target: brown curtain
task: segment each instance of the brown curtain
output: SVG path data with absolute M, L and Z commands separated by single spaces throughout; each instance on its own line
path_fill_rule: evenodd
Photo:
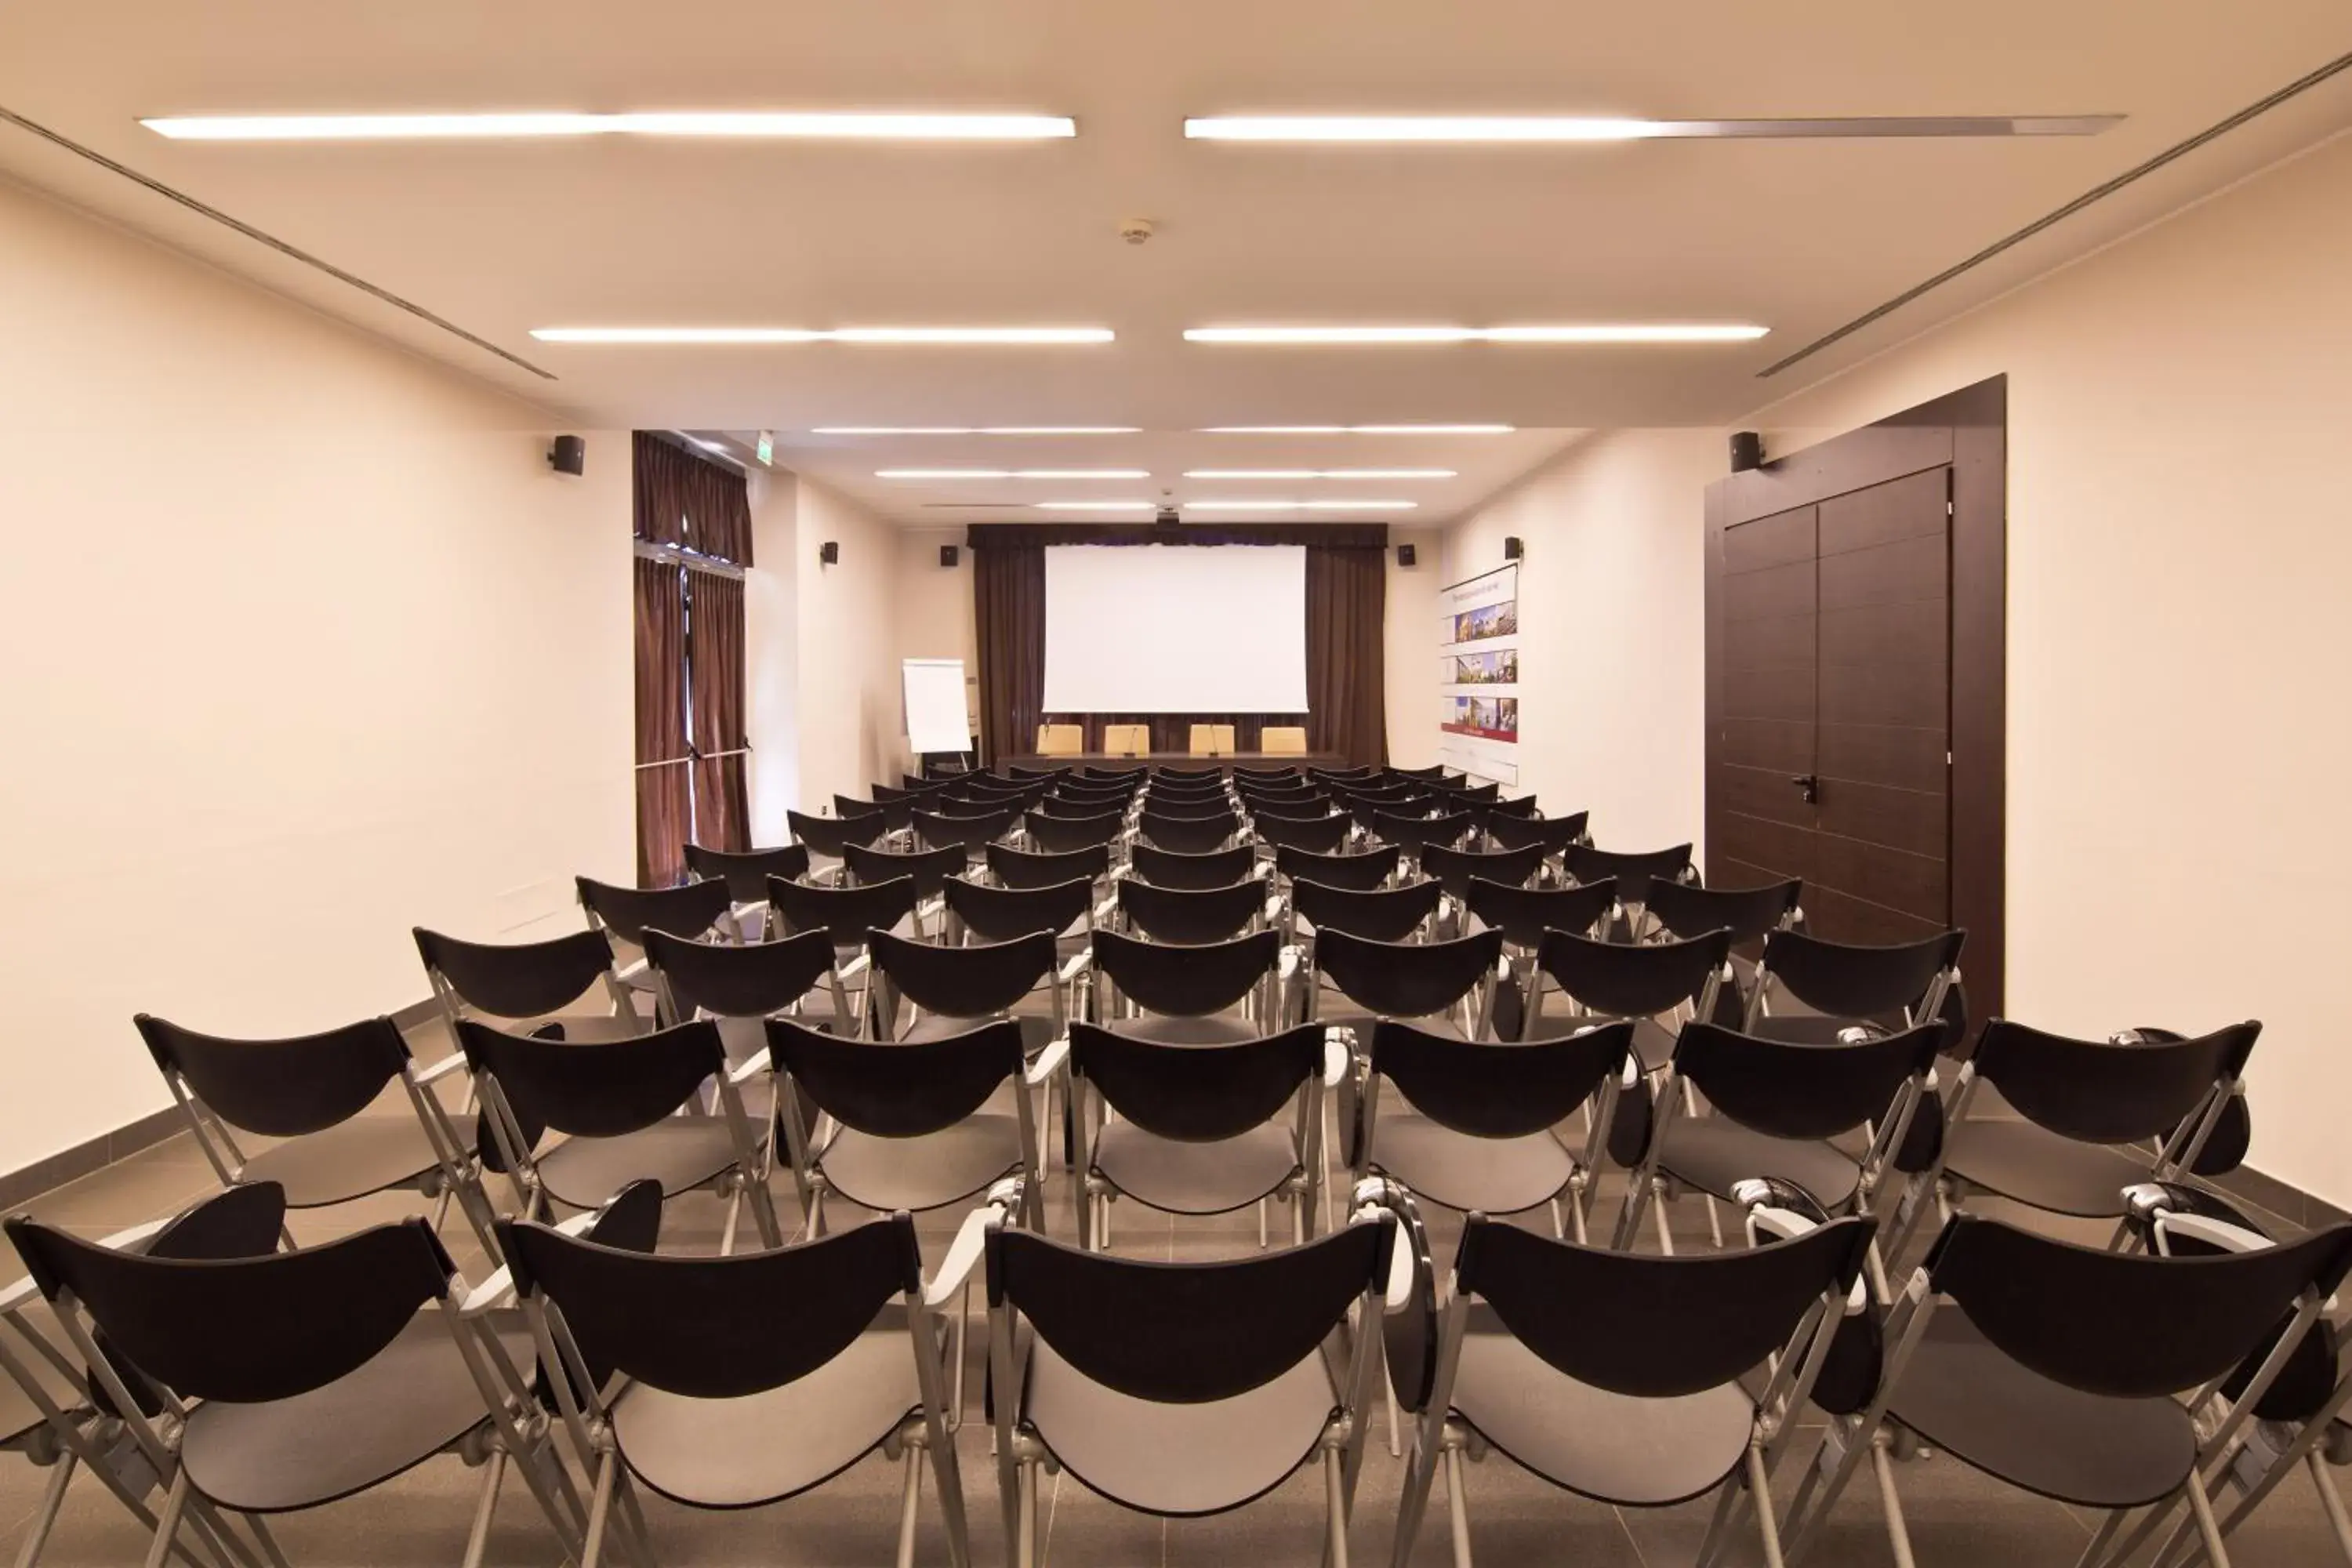
M 749 848 L 745 702 L 745 599 L 742 581 L 712 572 L 690 571 L 686 574 L 689 607 L 689 665 L 695 761 L 693 766 L 695 841 L 711 847 L 738 851 Z
M 635 719 L 638 876 L 640 886 L 667 886 L 683 878 L 683 849 L 690 812 L 685 680 L 686 623 L 682 575 L 677 565 L 641 558 L 635 561 Z
M 1309 545 L 1306 560 L 1307 676 L 1310 710 L 1307 722 L 1309 749 L 1339 752 L 1352 765 L 1385 764 L 1385 544 L 1376 547 Z
M 974 550 L 974 595 L 982 763 L 989 766 L 1010 755 L 1033 751 L 1042 713 L 1045 654 L 1045 556 L 1042 543 L 991 544 Z
M 753 565 L 747 483 L 743 473 L 703 458 L 655 432 L 635 431 L 633 439 L 635 537 L 656 544 L 677 545 L 743 566 Z

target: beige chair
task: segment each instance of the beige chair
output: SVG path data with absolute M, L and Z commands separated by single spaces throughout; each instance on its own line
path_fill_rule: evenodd
M 1106 727 L 1104 747 L 1106 753 L 1117 756 L 1131 756 L 1148 753 L 1151 748 L 1150 724 L 1113 724 Z
M 1194 756 L 1230 755 L 1235 749 L 1235 727 L 1232 725 L 1201 724 L 1195 723 L 1190 729 L 1190 753 Z
M 1040 756 L 1076 756 L 1084 751 L 1084 726 L 1080 724 L 1039 724 L 1036 749 Z
M 1267 726 L 1262 731 L 1261 749 L 1264 753 L 1274 755 L 1303 755 L 1307 751 L 1307 731 L 1304 727 L 1286 726 Z

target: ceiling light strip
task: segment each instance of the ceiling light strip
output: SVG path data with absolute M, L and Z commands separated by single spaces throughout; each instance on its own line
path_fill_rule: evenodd
M 1187 139 L 1302 144 L 1555 144 L 1685 139 L 1885 139 L 2096 135 L 2124 120 L 2121 114 L 2049 116 L 1883 116 L 1744 120 L 1672 120 L 1587 116 L 1269 115 L 1197 117 L 1184 121 Z
M 1030 141 L 1074 138 L 1076 125 L 1069 117 L 1035 114 L 755 110 L 751 111 L 516 112 L 175 116 L 142 118 L 141 125 L 172 140 L 225 142 L 328 142 L 572 138 L 605 135 L 809 140 L 960 141 Z
M 1329 345 L 1451 345 L 1475 342 L 1569 344 L 1661 344 L 1750 342 L 1767 335 L 1769 328 L 1744 323 L 1572 323 L 1475 327 L 1428 325 L 1281 325 L 1192 328 L 1184 331 L 1185 341 L 1209 344 L 1312 346 Z
M 1186 500 L 1181 503 L 1182 509 L 1190 510 L 1312 510 L 1345 511 L 1415 510 L 1419 503 L 1405 500 L 1314 499 L 1310 500 L 1215 499 Z
M 1003 469 L 952 468 L 887 468 L 876 471 L 875 477 L 882 479 L 924 481 L 990 480 L 1060 480 L 1143 479 L 1150 478 L 1150 470 L 1129 468 L 1069 468 Z
M 1122 426 L 844 426 L 813 427 L 809 434 L 832 437 L 1088 437 L 1141 434 L 1140 427 Z
M 1190 479 L 1266 481 L 1317 480 L 1365 481 L 1435 481 L 1458 478 L 1457 470 L 1444 468 L 1394 468 L 1276 469 L 1197 469 L 1185 471 L 1183 477 Z
M 1399 425 L 1242 426 L 1201 427 L 1193 433 L 1207 434 L 1295 437 L 1305 436 L 1370 435 L 1381 436 L 1503 436 L 1516 433 L 1517 426 L 1501 424 L 1402 424 Z
M 827 329 L 766 327 L 645 327 L 581 326 L 531 329 L 530 335 L 541 342 L 613 346 L 774 346 L 825 342 L 921 346 L 962 345 L 1100 344 L 1115 341 L 1115 331 L 1104 327 L 859 327 Z

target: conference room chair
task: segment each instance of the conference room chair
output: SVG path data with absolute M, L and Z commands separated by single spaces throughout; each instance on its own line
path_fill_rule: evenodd
M 1118 881 L 1116 894 L 1118 911 L 1125 927 L 1162 943 L 1198 944 L 1227 941 L 1258 927 L 1265 914 L 1269 889 L 1262 879 L 1249 879 L 1219 888 L 1194 889 L 1160 887 L 1137 875 Z
M 946 879 L 968 868 L 971 852 L 962 845 L 950 844 L 903 852 L 877 847 L 849 846 L 845 848 L 845 867 L 851 881 L 857 886 L 883 883 L 903 876 L 913 880 L 918 902 L 916 929 L 922 930 L 924 910 L 942 896 Z
M 1533 960 L 1548 930 L 1558 930 L 1589 937 L 1615 912 L 1616 904 L 1613 880 L 1564 887 L 1539 887 L 1502 883 L 1474 875 L 1464 896 L 1465 908 L 1473 923 L 1503 931 L 1507 955 L 1517 960 Z
M 1494 847 L 1504 851 L 1540 845 L 1549 859 L 1561 858 L 1570 846 L 1588 842 L 1589 812 L 1579 812 L 1557 817 L 1520 817 L 1490 808 L 1480 820 L 1480 813 L 1473 812 L 1474 823 Z M 1605 879 L 1596 873 L 1594 880 Z
M 1347 1158 L 1357 1184 L 1374 1177 L 1399 1184 L 1416 1197 L 1464 1214 L 1513 1215 L 1548 1208 L 1555 1233 L 1586 1240 L 1590 1195 L 1600 1168 L 1616 1088 L 1628 1057 L 1631 1026 L 1622 1022 L 1600 1024 L 1580 1034 L 1522 1046 L 1466 1041 L 1387 1018 L 1373 1024 L 1362 1052 Z M 1561 1128 L 1581 1110 L 1589 1110 L 1583 1147 L 1570 1144 Z
M 1109 1204 L 1122 1196 L 1161 1213 L 1199 1217 L 1257 1209 L 1260 1248 L 1267 1245 L 1266 1203 L 1271 1199 L 1291 1205 L 1294 1245 L 1312 1236 L 1322 1196 L 1324 1096 L 1345 1079 L 1350 1055 L 1343 1037 L 1307 1024 L 1257 1039 L 1218 1045 L 1175 1045 L 1136 1039 L 1079 1021 L 1071 1025 L 1068 1066 L 1082 1183 L 1078 1217 L 1080 1247 L 1101 1251 L 1109 1247 Z
M 575 877 L 576 894 L 592 929 L 603 929 L 613 941 L 614 963 L 624 982 L 641 991 L 653 989 L 644 958 L 645 932 L 654 928 L 693 938 L 717 929 L 727 940 L 740 940 L 741 931 L 735 919 L 732 896 L 724 882 L 692 880 L 664 889 L 645 889 L 607 884 L 584 877 Z
M 1431 843 L 1420 851 L 1421 870 L 1437 880 L 1448 898 L 1459 904 L 1466 900 L 1472 879 L 1482 879 L 1507 886 L 1525 886 L 1536 879 L 1546 858 L 1539 846 L 1509 850 L 1481 850 Z
M 1366 891 L 1387 885 L 1397 874 L 1402 851 L 1396 846 L 1375 846 L 1355 854 L 1327 854 L 1287 844 L 1276 847 L 1274 862 L 1276 878 L 1286 885 L 1303 879 L 1318 881 L 1329 887 Z
M 1329 792 L 1310 786 L 1290 789 L 1242 785 L 1235 790 L 1235 798 L 1254 815 L 1270 812 L 1297 818 L 1333 815 L 1335 805 Z
M 1774 1470 L 1803 1434 L 1794 1416 L 1811 1393 L 1862 1267 L 1872 1222 L 1851 1217 L 1814 1226 L 1788 1212 L 1760 1206 L 1751 1216 L 1759 1238 L 1752 1248 L 1671 1259 L 1601 1249 L 1548 1238 L 1474 1214 L 1466 1220 L 1444 1292 L 1417 1284 L 1412 1318 L 1435 1325 L 1409 1363 L 1430 1370 L 1410 1391 L 1419 1429 L 1400 1501 L 1393 1565 L 1408 1563 L 1441 1469 L 1458 1562 L 1468 1563 L 1472 1530 L 1465 1461 L 1495 1453 L 1567 1492 L 1615 1508 L 1667 1508 L 1715 1494 L 1716 1503 L 1694 1562 L 1714 1563 L 1751 1508 L 1766 1563 L 1784 1561 L 1769 1489 Z
M 852 1016 L 866 1017 L 868 963 L 865 950 L 865 933 L 871 928 L 913 934 L 918 931 L 918 896 L 913 878 L 906 877 L 887 881 L 833 886 L 771 879 L 770 901 L 779 925 L 788 936 L 820 931 L 827 934 L 835 952 L 835 984 L 845 989 L 856 983 Z
M 1457 771 L 1450 769 L 1441 763 L 1417 768 L 1390 767 L 1384 770 L 1372 770 L 1390 777 L 1437 783 L 1449 778 L 1459 779 L 1465 776 Z
M 2352 1266 L 2352 1226 L 2329 1226 L 2286 1245 L 2181 1258 L 2080 1247 L 1975 1215 L 1952 1216 L 1885 1321 L 1884 1367 L 1867 1405 L 1836 1424 L 1836 1464 L 1810 1467 L 1789 1508 L 1790 1559 L 1801 1558 L 1861 1462 L 1874 1462 L 1887 1530 L 1900 1561 L 1912 1550 L 1884 1443 L 1899 1432 L 1996 1479 L 2074 1508 L 2105 1514 L 2080 1561 L 2095 1568 L 2134 1552 L 2184 1503 L 2207 1561 L 2216 1568 L 2230 1563 L 2205 1482 L 2229 1454 L 2284 1362 Z M 2276 1346 L 2241 1386 L 2224 1392 L 2224 1383 L 2263 1346 Z M 2134 1512 L 2145 1509 L 2135 1532 L 2117 1541 Z
M 1155 787 L 1162 785 L 1176 786 L 1212 784 L 1223 787 L 1226 774 L 1223 768 L 1190 768 L 1174 765 L 1154 767 L 1150 775 L 1150 784 Z
M 464 1070 L 465 1058 L 456 1051 L 429 1069 L 419 1068 L 396 1024 L 381 1016 L 310 1036 L 279 1038 L 226 1037 L 203 1034 L 142 1012 L 132 1020 L 206 1163 L 226 1189 L 247 1184 L 275 1184 L 283 1208 L 326 1209 L 389 1191 L 408 1190 L 436 1201 L 436 1226 L 453 1201 L 486 1247 L 493 1247 L 491 1206 L 481 1187 L 474 1139 L 444 1105 L 436 1086 Z M 248 1155 L 238 1135 L 257 1141 Z
M 902 838 L 911 831 L 911 815 L 917 802 L 905 798 L 886 801 L 879 798 L 868 801 L 837 794 L 833 797 L 835 817 L 845 820 L 877 816 L 882 820 L 886 837 L 880 842 L 887 843 L 893 838 Z
M 1148 804 L 1136 826 L 1141 841 L 1160 849 L 1201 856 L 1226 848 L 1241 830 L 1240 820 L 1228 812 L 1203 818 L 1162 816 Z
M 1190 726 L 1189 751 L 1192 756 L 1230 755 L 1237 750 L 1235 726 L 1229 724 L 1205 724 L 1196 723 Z
M 1307 750 L 1307 732 L 1303 726 L 1265 726 L 1261 731 L 1259 750 L 1268 755 L 1304 755 Z
M 1736 1186 L 1750 1178 L 1781 1182 L 1800 1189 L 1827 1214 L 1873 1215 L 1883 1184 L 1902 1185 L 1894 1163 L 1920 1106 L 1933 1096 L 1940 1031 L 1931 1025 L 1889 1036 L 1827 1045 L 1801 1045 L 1759 1039 L 1699 1020 L 1684 1026 L 1654 1094 L 1644 1083 L 1633 1087 L 1649 1109 L 1647 1139 L 1630 1175 L 1612 1245 L 1630 1247 L 1645 1205 L 1653 1208 L 1661 1252 L 1675 1250 L 1665 1211 L 1673 1183 L 1706 1195 L 1711 1225 L 1721 1246 L 1715 1201 L 1734 1202 Z M 1862 1132 L 1860 1153 L 1849 1153 L 1831 1139 Z M 1706 1112 L 1698 1115 L 1681 1087 L 1695 1089 Z M 1874 1266 L 1874 1283 L 1885 1302 L 1887 1280 Z
M 1094 933 L 1087 968 L 1094 977 L 1093 1019 L 1118 1034 L 1177 1044 L 1216 1044 L 1255 1038 L 1269 1032 L 1283 1016 L 1285 1004 L 1279 963 L 1282 946 L 1279 932 L 1265 929 L 1223 942 L 1178 946 L 1153 942 L 1099 928 Z
M 1027 815 L 1033 817 L 1042 816 L 1068 820 L 1085 820 L 1104 816 L 1124 813 L 1126 802 L 1124 795 L 1077 795 L 1064 792 L 1045 797 L 1028 808 Z
M 1027 889 L 1052 887 L 1082 878 L 1091 885 L 1109 876 L 1110 858 L 1108 841 L 1063 851 L 1029 850 L 1001 843 L 989 845 L 986 854 L 986 868 L 998 883 L 1008 889 Z
M 1038 726 L 1035 750 L 1040 756 L 1077 756 L 1085 751 L 1085 728 L 1083 724 L 1042 724 Z
M 901 773 L 901 788 L 908 795 L 918 797 L 935 797 L 957 784 L 961 774 L 940 777 L 922 776 Z
M 766 879 L 772 875 L 789 880 L 806 879 L 810 872 L 810 853 L 805 843 L 732 853 L 690 843 L 683 847 L 689 873 L 700 879 L 723 881 L 729 891 L 739 932 L 748 939 L 764 934 L 771 915 L 766 898 Z
M 1424 941 L 1431 937 L 1443 891 L 1434 880 L 1426 879 L 1361 890 L 1316 880 L 1311 873 L 1302 872 L 1289 882 L 1282 911 L 1286 942 L 1310 953 L 1315 938 L 1325 929 L 1339 930 L 1379 942 L 1398 943 Z
M 1474 811 L 1525 818 L 1534 817 L 1540 815 L 1538 796 L 1533 795 L 1505 798 L 1498 796 L 1486 803 L 1473 805 Z
M 228 1543 L 226 1562 L 254 1560 L 222 1514 L 238 1514 L 267 1563 L 286 1563 L 265 1516 L 320 1507 L 374 1489 L 438 1454 L 488 1458 L 465 1563 L 480 1563 L 499 1486 L 509 1469 L 520 1475 L 568 1554 L 582 1543 L 581 1501 L 555 1451 L 523 1371 L 533 1360 L 530 1328 L 520 1313 L 469 1310 L 466 1281 L 424 1220 L 411 1217 L 308 1248 L 180 1258 L 111 1247 L 18 1215 L 5 1221 L 7 1234 L 123 1430 L 164 1491 L 148 1563 L 161 1565 L 188 1526 L 200 1542 Z M 261 1211 L 239 1227 L 274 1236 L 282 1210 L 261 1183 Z
M 1081 1249 L 994 1221 L 984 1233 L 994 1443 L 1010 1568 L 1038 1568 L 1044 1555 L 1037 1500 L 1039 1471 L 1055 1465 L 1108 1500 L 1147 1514 L 1179 1519 L 1220 1513 L 1264 1496 L 1310 1460 L 1322 1464 L 1326 1504 L 1321 1562 L 1333 1568 L 1348 1563 L 1347 1533 L 1380 1368 L 1378 1325 L 1390 1284 L 1395 1221 L 1385 1210 L 1367 1205 L 1330 1236 L 1258 1258 L 1205 1263 L 1140 1261 Z
M 1113 756 L 1140 756 L 1150 753 L 1153 749 L 1150 724 L 1125 723 L 1106 725 L 1104 731 L 1103 750 L 1106 754 Z
M 818 1489 L 878 1448 L 901 1467 L 898 1562 L 913 1560 L 921 1466 L 931 1468 L 953 1568 L 969 1568 L 971 1555 L 949 1407 L 939 1309 L 961 1294 L 961 1281 L 946 1273 L 926 1279 L 910 1217 L 898 1214 L 831 1236 L 719 1261 L 598 1247 L 534 1223 L 509 1226 L 515 1282 L 532 1324 L 572 1375 L 549 1378 L 559 1422 L 592 1474 L 583 1568 L 603 1562 L 607 1534 L 618 1532 L 627 1560 L 651 1563 L 654 1547 L 635 1490 L 640 1486 L 688 1509 L 731 1511 L 782 1501 Z
M 1690 858 L 1692 846 L 1685 844 L 1647 852 L 1627 852 L 1599 849 L 1589 843 L 1570 843 L 1564 853 L 1564 868 L 1570 879 L 1580 883 L 1612 877 L 1617 882 L 1619 905 L 1625 910 L 1631 934 L 1636 938 L 1645 934 L 1643 910 L 1652 880 L 1698 880 Z
M 563 1038 L 579 1041 L 616 1039 L 642 1033 L 647 1026 L 616 971 L 610 939 L 603 930 L 587 930 L 541 941 L 514 943 L 476 943 L 417 927 L 412 932 L 444 1019 L 452 1030 L 462 1016 L 480 1016 L 535 1028 L 555 1026 Z M 602 992 L 604 1012 L 578 1011 L 576 1006 L 593 992 Z
M 1329 780 L 1323 784 L 1332 795 L 1352 805 L 1399 807 L 1438 801 L 1440 795 L 1425 785 L 1410 783 L 1391 784 L 1384 781 Z
M 1063 1034 L 1067 1015 L 1058 978 L 1057 936 L 1052 930 L 1035 929 L 1011 939 L 964 945 L 943 945 L 911 940 L 879 931 L 868 931 L 866 943 L 876 978 L 870 991 L 874 1039 L 894 1042 L 926 1039 L 963 1031 L 976 1023 L 1012 1017 L 1014 1008 L 1043 986 L 1050 991 L 1051 1015 L 1017 1019 L 1033 1051 Z
M 845 844 L 873 845 L 884 837 L 887 829 L 880 813 L 845 819 L 812 816 L 790 810 L 785 814 L 792 840 L 808 850 L 811 863 L 806 875 L 817 880 L 834 879 L 839 875 Z
M 1140 795 L 1141 809 L 1147 812 L 1179 806 L 1231 808 L 1234 799 L 1221 781 L 1204 781 L 1195 784 L 1153 784 Z
M 1141 813 L 1143 818 L 1205 821 L 1222 817 L 1238 825 L 1242 810 L 1233 799 L 1222 792 L 1209 792 L 1197 796 L 1172 795 L 1155 790 L 1144 795 Z
M 948 792 L 933 804 L 938 816 L 958 818 L 978 818 L 1000 812 L 1019 812 L 1047 797 L 1053 787 L 1043 780 L 1024 786 L 980 778 L 961 788 Z
M 828 1003 L 827 1014 L 841 1035 L 854 1034 L 856 1023 L 835 970 L 836 952 L 829 931 L 810 931 L 761 942 L 720 944 L 692 941 L 658 931 L 648 933 L 648 957 L 667 1003 L 666 1016 L 678 1019 L 708 1017 L 717 1022 L 731 1071 L 754 1059 L 766 1045 L 763 1020 L 772 1016 L 805 1016 L 809 998 L 822 990 Z M 770 1109 L 746 1087 L 744 1093 L 746 1115 L 756 1121 Z
M 1335 855 L 1354 831 L 1352 819 L 1345 815 L 1323 815 L 1297 819 L 1262 808 L 1252 813 L 1251 830 L 1258 844 L 1273 851 L 1290 848 L 1323 856 Z
M 1257 859 L 1255 845 L 1246 844 L 1199 852 L 1164 847 L 1150 842 L 1139 841 L 1130 847 L 1131 872 L 1160 887 L 1188 889 L 1202 889 L 1227 886 L 1253 875 Z
M 983 862 L 987 845 L 1006 837 L 1017 823 L 1026 820 L 1024 812 L 1009 807 L 970 816 L 948 812 L 931 813 L 918 809 L 912 814 L 916 842 L 919 847 L 935 849 L 954 846 L 963 848 L 969 864 Z
M 1644 1072 L 1660 1072 L 1672 1056 L 1675 1036 L 1686 1017 L 1712 1019 L 1729 950 L 1729 933 L 1720 930 L 1689 941 L 1633 944 L 1601 942 L 1560 929 L 1548 930 L 1538 948 L 1536 968 L 1528 982 L 1523 1038 L 1542 1038 L 1592 1017 L 1635 1020 L 1634 1047 Z M 1555 990 L 1570 1005 L 1570 1015 L 1547 1019 L 1547 999 Z
M 1057 883 L 1045 881 L 1034 886 L 993 884 L 965 878 L 951 879 L 945 889 L 950 941 L 1005 942 L 1040 931 L 1055 934 L 1058 962 L 1065 963 L 1089 948 L 1096 906 L 1096 881 L 1092 875 L 1077 875 Z
M 1231 768 L 1230 776 L 1236 788 L 1250 784 L 1287 787 L 1305 782 L 1305 771 L 1298 765 L 1252 766 L 1237 763 Z
M 1326 783 L 1339 782 L 1359 784 L 1385 777 L 1385 771 L 1378 766 L 1368 765 L 1340 769 L 1327 768 L 1310 765 L 1306 770 L 1310 778 Z
M 1491 782 L 1480 785 L 1454 788 L 1442 784 L 1437 786 L 1463 807 L 1490 807 L 1498 803 L 1500 796 L 1500 784 Z
M 1004 776 L 1018 784 L 1045 780 L 1050 783 L 1066 780 L 1072 776 L 1073 769 L 1069 763 L 1054 764 L 1042 767 L 1033 767 L 1015 763 L 1004 767 Z M 1083 742 L 1083 729 L 1079 726 L 1081 745 Z
M 1391 943 L 1327 925 L 1318 930 L 1310 970 L 1302 975 L 1306 1018 L 1353 1029 L 1360 1039 L 1369 1037 L 1375 1018 L 1417 1021 L 1435 1032 L 1453 1032 L 1466 1040 L 1489 1040 L 1495 973 L 1501 944 L 1500 932 L 1490 931 L 1448 941 Z
M 1424 846 L 1454 847 L 1469 832 L 1470 821 L 1467 812 L 1454 812 L 1433 816 L 1408 816 L 1376 808 L 1370 815 L 1370 830 L 1383 842 L 1396 844 L 1402 848 L 1408 860 L 1416 862 Z
M 1023 834 L 1036 849 L 1047 854 L 1063 854 L 1101 848 L 1118 843 L 1127 830 L 1127 818 L 1122 811 L 1113 809 L 1092 816 L 1067 817 L 1028 813 L 1023 819 Z
M 1727 889 L 1653 879 L 1646 890 L 1647 911 L 1658 928 L 1672 938 L 1687 939 L 1718 929 L 1731 931 L 1735 946 L 1762 942 L 1771 931 L 1801 928 L 1802 879 L 1792 879 L 1751 888 Z

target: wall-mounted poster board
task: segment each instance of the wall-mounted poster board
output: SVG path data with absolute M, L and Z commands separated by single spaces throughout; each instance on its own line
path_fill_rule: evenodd
M 1516 787 L 1519 784 L 1518 739 L 1519 623 L 1518 565 L 1513 563 L 1442 590 L 1439 658 L 1441 662 L 1440 761 L 1475 777 Z

